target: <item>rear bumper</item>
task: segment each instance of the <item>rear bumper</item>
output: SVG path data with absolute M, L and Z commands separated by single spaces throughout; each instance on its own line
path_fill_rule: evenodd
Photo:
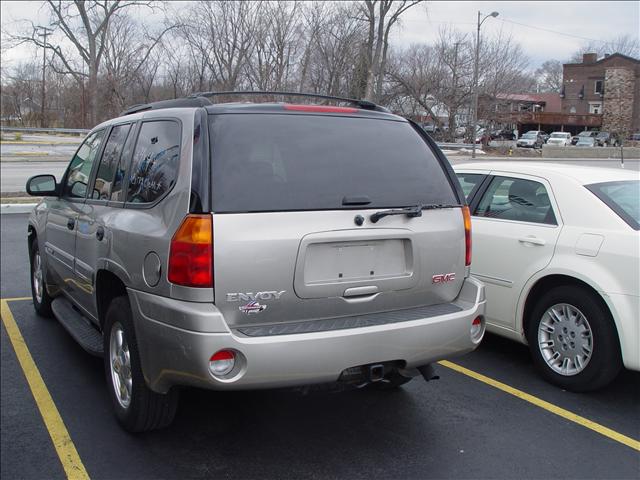
M 179 301 L 133 290 L 129 291 L 142 367 L 147 383 L 152 390 L 163 393 L 175 385 L 186 385 L 219 390 L 270 388 L 337 381 L 341 373 L 349 367 L 389 361 L 403 361 L 407 370 L 446 358 L 454 357 L 474 350 L 483 338 L 484 319 L 482 323 L 482 334 L 473 339 L 470 332 L 471 322 L 478 316 L 484 315 L 485 305 L 484 287 L 477 279 L 467 278 L 458 298 L 452 303 L 458 307 L 457 312 L 388 324 L 310 333 L 249 337 L 230 331 L 217 308 L 211 304 L 201 304 Z M 237 352 L 237 365 L 228 377 L 218 379 L 209 373 L 208 364 L 211 355 L 221 349 L 231 349 Z

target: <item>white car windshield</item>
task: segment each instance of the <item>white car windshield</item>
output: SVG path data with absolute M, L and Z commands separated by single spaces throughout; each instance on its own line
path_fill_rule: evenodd
M 534 139 L 538 136 L 536 134 L 532 133 L 525 133 L 522 138 L 529 139 Z
M 567 137 L 567 134 L 563 133 L 552 133 L 550 137 L 551 138 L 555 138 L 562 139 Z

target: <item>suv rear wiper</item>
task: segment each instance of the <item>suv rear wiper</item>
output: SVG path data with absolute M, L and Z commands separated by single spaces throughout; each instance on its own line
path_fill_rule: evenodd
M 422 210 L 453 208 L 459 207 L 460 205 L 431 204 L 424 204 L 398 209 L 385 210 L 374 213 L 370 217 L 370 221 L 373 223 L 377 223 L 377 221 L 386 216 L 395 215 L 406 215 L 410 218 L 418 217 L 422 217 Z

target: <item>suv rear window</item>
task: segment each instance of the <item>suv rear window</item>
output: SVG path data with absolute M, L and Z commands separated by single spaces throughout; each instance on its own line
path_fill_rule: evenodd
M 458 204 L 457 200 L 449 181 L 433 152 L 410 124 L 398 121 L 350 117 L 280 114 L 223 114 L 210 117 L 212 146 L 213 208 L 215 212 L 239 212 L 321 210 L 350 208 L 354 205 L 342 205 L 344 197 L 367 197 L 370 201 L 365 208 L 386 208 L 411 206 L 421 204 Z

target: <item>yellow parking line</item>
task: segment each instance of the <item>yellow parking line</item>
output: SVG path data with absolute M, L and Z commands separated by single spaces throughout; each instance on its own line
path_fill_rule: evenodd
M 491 386 L 512 395 L 570 421 L 592 430 L 615 441 L 623 444 L 635 450 L 640 451 L 640 441 L 636 440 L 576 414 L 522 391 L 498 381 L 449 361 L 444 360 L 437 363 Z
M 27 347 L 8 305 L 8 301 L 23 300 L 30 297 L 22 298 L 4 299 L 0 301 L 0 315 L 32 393 L 68 479 L 89 479 L 88 474 L 81 460 L 56 406 Z
M 15 297 L 13 298 L 6 298 L 1 300 L 3 301 L 10 302 L 15 301 L 19 301 L 32 300 L 32 297 Z

